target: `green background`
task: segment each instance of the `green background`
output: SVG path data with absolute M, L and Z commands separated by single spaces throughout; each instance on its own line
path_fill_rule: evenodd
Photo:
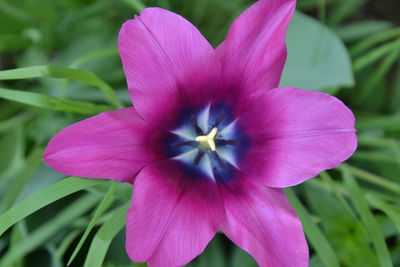
M 41 156 L 48 141 L 56 132 L 75 122 L 105 110 L 110 110 L 130 105 L 125 79 L 117 51 L 117 36 L 122 23 L 146 6 L 159 6 L 181 14 L 195 24 L 215 47 L 222 41 L 232 20 L 254 1 L 242 0 L 157 0 L 152 1 L 126 0 L 0 0 L 0 267 L 55 267 L 67 265 L 93 267 L 146 266 L 129 262 L 124 247 L 125 212 L 129 206 L 131 186 L 108 181 L 66 177 L 52 170 L 41 162 Z M 357 267 L 400 266 L 400 68 L 400 5 L 398 0 L 299 0 L 297 12 L 290 25 L 287 38 L 289 55 L 281 84 L 309 90 L 325 91 L 338 97 L 351 107 L 356 116 L 360 147 L 350 160 L 337 169 L 322 173 L 318 177 L 286 191 L 289 198 L 301 218 L 310 247 L 312 267 L 325 266 L 329 267 L 348 266 Z M 248 267 L 257 266 L 251 257 L 236 247 L 221 234 L 217 234 L 204 253 L 189 265 L 201 267 Z

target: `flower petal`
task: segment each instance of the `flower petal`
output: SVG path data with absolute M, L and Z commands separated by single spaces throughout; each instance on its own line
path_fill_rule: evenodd
M 220 64 L 213 48 L 195 27 L 181 16 L 160 8 L 145 8 L 140 16 L 136 16 L 133 20 L 128 20 L 123 26 L 119 35 L 119 50 L 127 79 L 128 86 L 132 100 L 139 113 L 148 121 L 162 127 L 166 127 L 179 116 L 178 109 L 183 105 L 196 105 L 204 102 L 214 93 L 220 74 Z
M 262 89 L 269 89 L 276 88 L 279 84 L 287 53 L 285 41 L 286 30 L 295 8 L 296 0 L 260 0 L 242 13 L 233 23 L 226 37 L 226 39 L 216 50 L 222 62 L 222 82 L 225 86 L 227 90 L 234 91 L 238 99 L 246 99 L 251 95 Z M 235 90 L 241 90 L 237 93 Z
M 273 187 L 286 187 L 295 185 L 315 176 L 324 170 L 336 167 L 353 154 L 357 146 L 357 139 L 354 126 L 355 122 L 354 114 L 339 100 L 325 93 L 308 91 L 292 88 L 279 88 L 260 94 L 250 111 L 242 116 L 239 123 L 246 131 L 250 137 L 252 143 L 241 166 L 241 170 L 251 175 L 261 177 L 264 184 Z
M 301 223 L 292 207 L 290 205 L 283 191 L 280 189 L 269 188 L 261 185 L 256 186 L 246 178 L 246 182 L 232 183 L 220 186 L 220 191 L 224 202 L 225 208 L 226 218 L 221 225 L 221 229 L 229 239 L 253 256 L 257 262 L 262 267 L 304 267 L 308 266 L 308 247 L 303 232 Z
M 126 248 L 131 259 L 140 262 L 148 261 L 151 267 L 163 267 L 182 266 L 200 254 L 215 234 L 222 220 L 223 210 L 216 184 L 206 180 L 194 180 L 186 176 L 175 160 L 170 160 L 155 162 L 143 169 L 139 174 L 135 182 L 131 208 L 127 216 L 127 235 Z
M 52 138 L 47 147 L 43 158 L 46 163 L 56 170 L 67 175 L 94 178 L 105 178 L 132 183 L 138 172 L 144 166 L 158 157 L 151 145 L 151 141 L 157 133 L 155 129 L 147 124 L 137 113 L 133 107 L 113 111 L 108 111 L 74 124 L 59 132 Z

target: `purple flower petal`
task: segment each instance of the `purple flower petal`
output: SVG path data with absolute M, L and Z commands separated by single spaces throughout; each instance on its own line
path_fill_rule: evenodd
M 126 22 L 121 29 L 119 37 L 119 50 L 122 60 L 132 100 L 139 114 L 150 123 L 167 129 L 176 119 L 182 106 L 196 106 L 210 100 L 218 84 L 220 73 L 220 63 L 211 45 L 192 24 L 182 17 L 169 11 L 158 8 L 145 8 L 140 15 Z
M 221 59 L 223 71 L 221 83 L 223 87 L 228 90 L 228 95 L 237 97 L 241 101 L 248 101 L 253 94 L 262 89 L 272 89 L 278 87 L 287 55 L 285 42 L 286 30 L 295 8 L 296 0 L 260 0 L 242 13 L 233 23 L 226 37 L 226 40 L 216 49 L 217 53 Z
M 304 267 L 308 266 L 308 246 L 303 231 L 301 223 L 282 190 L 256 185 L 246 177 L 246 180 L 238 183 L 220 186 L 220 191 L 224 201 L 226 217 L 222 224 L 221 229 L 233 242 L 253 256 L 254 258 L 261 267 Z
M 157 151 L 147 145 L 151 139 L 156 137 L 158 131 L 146 123 L 137 113 L 133 107 L 114 111 L 108 111 L 74 124 L 68 127 L 55 135 L 51 140 L 47 147 L 43 158 L 46 163 L 56 170 L 64 174 L 74 176 L 80 176 L 92 178 L 105 178 L 132 183 L 139 170 L 152 161 L 158 159 Z
M 193 180 L 180 169 L 174 160 L 154 162 L 142 170 L 135 181 L 132 204 L 127 216 L 127 235 L 126 248 L 131 259 L 139 262 L 148 261 L 150 267 L 181 266 L 187 263 L 201 253 L 215 234 L 223 217 L 223 209 L 216 183 L 205 180 Z
M 353 113 L 338 99 L 325 93 L 308 91 L 292 88 L 278 88 L 264 93 L 260 93 L 252 108 L 240 118 L 239 124 L 245 129 L 251 140 L 251 146 L 240 168 L 251 177 L 258 177 L 265 185 L 282 188 L 295 185 L 315 176 L 322 171 L 336 167 L 351 156 L 357 147 L 357 139 L 354 126 L 355 121 Z

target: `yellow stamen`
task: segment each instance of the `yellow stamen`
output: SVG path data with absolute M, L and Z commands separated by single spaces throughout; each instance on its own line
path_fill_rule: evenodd
M 216 147 L 214 139 L 217 133 L 217 129 L 215 126 L 210 132 L 208 135 L 202 136 L 197 136 L 195 140 L 198 142 L 202 143 L 203 145 L 205 142 L 212 151 L 216 151 Z

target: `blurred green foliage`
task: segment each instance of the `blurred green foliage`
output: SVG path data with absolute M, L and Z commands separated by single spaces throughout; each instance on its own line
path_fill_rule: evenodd
M 117 36 L 121 24 L 146 6 L 159 6 L 181 14 L 197 26 L 215 47 L 222 41 L 232 20 L 254 1 L 246 0 L 110 0 L 92 0 L 0 0 L 0 189 L 0 267 L 42 266 L 84 266 L 93 267 L 146 266 L 130 262 L 124 249 L 124 233 L 125 215 L 130 199 L 131 188 L 123 184 L 72 177 L 66 178 L 44 165 L 40 160 L 43 150 L 51 136 L 68 125 L 93 114 L 130 105 L 125 79 L 116 47 Z M 321 90 L 336 95 L 352 108 L 356 115 L 359 140 L 359 148 L 352 158 L 345 164 L 286 192 L 302 221 L 311 249 L 311 266 L 352 267 L 400 266 L 400 41 L 400 6 L 396 0 L 369 1 L 365 0 L 298 0 L 298 12 L 291 23 L 287 38 L 289 55 L 282 83 L 310 90 Z M 201 256 L 188 266 L 196 267 L 215 266 L 251 267 L 257 266 L 251 257 L 233 245 L 219 233 Z

